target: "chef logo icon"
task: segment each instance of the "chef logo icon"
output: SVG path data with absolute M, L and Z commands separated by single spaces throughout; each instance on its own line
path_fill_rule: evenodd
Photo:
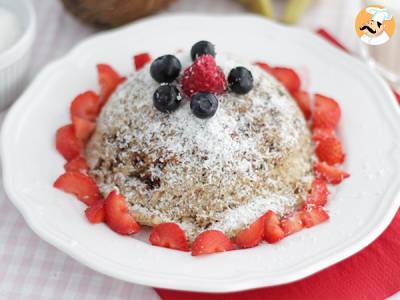
M 395 26 L 395 21 L 393 15 L 385 7 L 377 5 L 369 6 L 361 10 L 358 15 L 356 19 L 355 26 L 356 32 L 360 39 L 365 43 L 369 45 L 381 45 L 385 43 L 390 39 L 394 32 Z

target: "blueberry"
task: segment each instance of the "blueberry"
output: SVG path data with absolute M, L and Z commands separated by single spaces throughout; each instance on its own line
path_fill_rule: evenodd
M 178 77 L 181 70 L 181 64 L 179 60 L 175 56 L 171 55 L 166 55 L 159 57 L 152 62 L 150 69 L 150 73 L 153 79 L 160 83 L 170 83 Z
M 170 84 L 166 84 L 158 87 L 156 91 L 154 92 L 153 97 L 153 103 L 154 105 L 159 111 L 164 112 L 171 112 L 176 110 L 179 106 L 181 102 L 182 98 L 180 93 L 176 86 Z
M 228 83 L 229 87 L 234 93 L 241 94 L 245 94 L 249 92 L 252 88 L 253 86 L 253 77 L 250 71 L 244 67 L 239 66 L 231 70 L 228 77 Z
M 218 107 L 218 101 L 217 97 L 213 94 L 208 92 L 198 92 L 192 96 L 190 106 L 192 113 L 197 117 L 203 119 L 209 118 L 213 116 L 216 112 Z
M 215 48 L 213 44 L 207 41 L 199 41 L 192 46 L 191 51 L 191 57 L 193 61 L 199 56 L 208 54 L 213 56 L 214 58 L 216 54 L 215 52 Z

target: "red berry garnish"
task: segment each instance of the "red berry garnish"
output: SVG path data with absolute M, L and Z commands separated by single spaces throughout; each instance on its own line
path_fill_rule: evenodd
M 78 156 L 79 156 L 82 145 L 81 141 L 77 138 L 75 130 L 73 125 L 69 124 L 62 127 L 57 130 L 56 135 L 56 148 L 61 155 L 68 161 L 73 159 Z
M 285 237 L 285 233 L 281 227 L 280 225 L 280 221 L 278 217 L 273 211 L 269 210 L 265 215 L 264 226 L 264 238 L 266 242 L 271 243 L 275 243 L 279 241 Z
M 104 200 L 99 200 L 90 206 L 85 210 L 85 214 L 87 218 L 90 223 L 95 224 L 99 223 L 104 222 L 105 218 Z
M 145 65 L 151 61 L 151 56 L 147 53 L 140 53 L 136 55 L 135 55 L 133 59 L 134 61 L 134 65 L 136 70 L 138 70 L 142 69 Z
M 333 166 L 328 165 L 326 162 L 319 162 L 314 165 L 314 173 L 315 171 L 316 178 L 325 180 L 329 183 L 334 184 L 338 184 L 344 180 L 344 179 L 349 177 L 351 175 L 350 174 L 340 169 L 338 169 Z
M 202 55 L 195 60 L 193 64 L 184 71 L 182 81 L 182 88 L 185 94 L 190 98 L 194 93 L 201 92 L 210 92 L 216 94 L 221 94 L 225 91 L 227 87 L 227 83 L 224 74 L 220 68 L 216 64 L 214 57 L 210 55 Z
M 195 240 L 192 245 L 192 256 L 195 256 L 219 252 L 229 251 L 234 249 L 234 245 L 230 240 L 223 232 L 216 230 L 208 230 L 199 234 Z
M 64 168 L 66 172 L 79 172 L 85 174 L 86 174 L 89 169 L 85 159 L 79 156 L 71 160 L 64 165 Z
M 149 238 L 150 243 L 153 245 L 178 250 L 184 251 L 188 251 L 189 249 L 188 243 L 184 231 L 176 223 L 166 222 L 167 223 L 162 223 L 154 227 Z
M 323 206 L 327 203 L 329 191 L 324 180 L 320 179 L 314 179 L 312 183 L 311 193 L 307 196 L 307 199 L 306 204 L 316 205 L 319 206 Z
M 313 129 L 318 128 L 322 128 L 334 130 L 337 126 L 339 122 L 341 115 L 341 110 L 339 105 L 334 99 L 324 96 L 320 94 L 316 94 L 314 100 L 314 107 L 312 119 L 313 121 Z
M 134 218 L 129 212 L 128 206 L 123 195 L 118 193 L 114 190 L 109 194 L 104 202 L 105 216 L 105 220 L 110 229 L 122 235 L 129 235 L 137 232 L 141 229 L 139 225 Z
M 345 156 L 340 140 L 334 137 L 330 137 L 332 138 L 327 138 L 319 142 L 315 150 L 316 154 L 318 157 L 320 161 L 324 161 L 330 165 L 333 165 L 339 163 L 343 163 Z
M 90 177 L 84 174 L 77 172 L 70 172 L 68 171 L 62 175 L 54 182 L 53 186 L 67 193 L 75 195 L 76 197 L 87 205 L 90 206 L 97 202 L 101 197 L 100 192 L 95 181 Z
M 236 244 L 241 248 L 249 248 L 257 246 L 262 240 L 264 236 L 264 223 L 265 217 L 263 216 L 258 219 L 252 224 L 248 227 L 241 230 L 238 234 L 235 239 Z

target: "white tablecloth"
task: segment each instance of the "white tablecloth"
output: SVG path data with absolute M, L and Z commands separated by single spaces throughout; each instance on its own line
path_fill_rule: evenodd
M 152 288 L 145 287 L 120 281 L 95 272 L 77 262 L 40 239 L 28 227 L 19 213 L 9 201 L 0 185 L 0 299 L 150 299 L 158 299 L 157 295 Z M 38 33 L 29 70 L 29 78 L 33 79 L 43 66 L 50 61 L 59 58 L 80 41 L 96 31 L 92 28 L 85 26 L 63 11 L 60 1 L 54 0 L 33 0 L 36 9 L 38 20 Z M 312 29 L 322 26 L 337 36 L 346 46 L 355 51 L 358 43 L 353 31 L 353 21 L 357 11 L 358 1 L 352 0 L 321 0 L 315 2 L 301 22 L 301 26 Z M 192 0 L 180 0 L 164 13 L 181 12 L 236 13 L 244 11 L 242 7 L 231 0 L 204 0 L 200 1 Z

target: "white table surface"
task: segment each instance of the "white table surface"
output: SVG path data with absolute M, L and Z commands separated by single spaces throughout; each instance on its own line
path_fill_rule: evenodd
M 152 288 L 123 282 L 93 271 L 77 262 L 40 239 L 28 227 L 19 213 L 9 201 L 4 193 L 3 186 L 0 187 L 0 299 L 133 299 L 154 300 L 159 298 Z M 83 24 L 64 12 L 59 0 L 30 0 L 34 2 L 38 20 L 38 32 L 29 69 L 28 77 L 31 81 L 42 67 L 49 62 L 62 56 L 80 41 L 93 34 L 97 31 Z M 353 21 L 359 6 L 359 2 L 355 0 L 317 0 L 300 22 L 300 26 L 311 29 L 323 27 L 335 35 L 351 50 L 357 52 L 359 42 L 355 37 L 353 30 Z M 194 12 L 230 14 L 244 12 L 243 8 L 232 0 L 204 0 L 200 1 L 192 0 L 179 0 L 164 13 Z

